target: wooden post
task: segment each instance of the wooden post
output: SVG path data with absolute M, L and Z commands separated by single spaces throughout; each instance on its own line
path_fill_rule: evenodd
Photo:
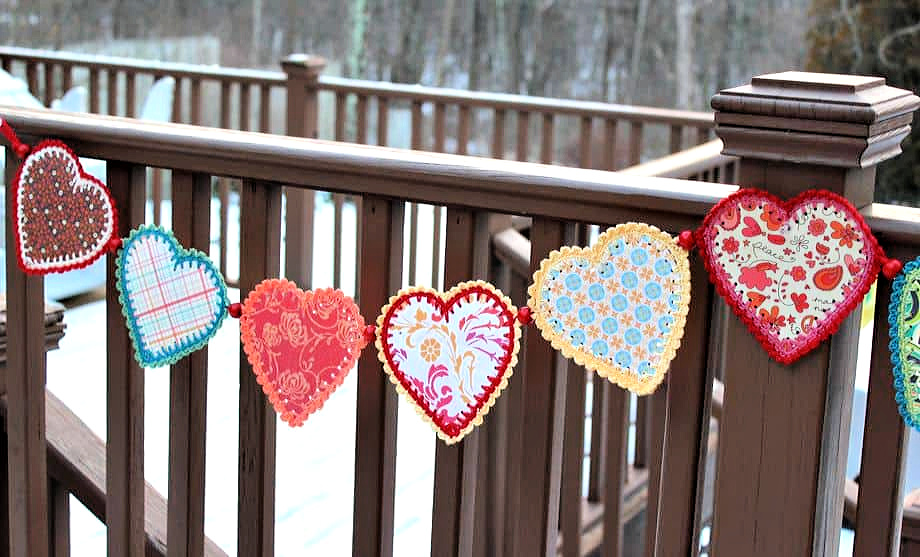
M 725 395 L 719 443 L 712 553 L 716 555 L 836 555 L 843 507 L 843 484 L 853 392 L 860 311 L 854 311 L 833 337 L 789 367 L 773 362 L 737 317 L 727 318 L 721 345 L 733 347 L 724 356 Z M 886 86 L 883 78 L 787 72 L 754 77 L 751 84 L 719 92 L 711 101 L 716 113 L 716 133 L 724 142 L 723 154 L 740 156 L 739 184 L 761 188 L 785 198 L 816 186 L 839 193 L 861 208 L 873 201 L 876 163 L 897 155 L 920 100 L 910 92 Z
M 318 115 L 317 88 L 319 76 L 326 63 L 324 58 L 302 54 L 293 54 L 281 61 L 283 71 L 287 74 L 286 134 L 290 136 L 317 138 Z M 310 288 L 312 283 L 312 264 L 313 216 L 315 200 L 315 191 L 285 187 L 286 207 L 286 218 L 285 275 L 303 288 Z

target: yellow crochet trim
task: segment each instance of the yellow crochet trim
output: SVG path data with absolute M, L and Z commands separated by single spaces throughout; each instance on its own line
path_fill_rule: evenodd
M 488 414 L 495 402 L 506 387 L 518 360 L 517 356 L 520 348 L 521 326 L 517 319 L 517 309 L 509 298 L 488 282 L 478 280 L 460 283 L 444 293 L 427 287 L 416 286 L 401 290 L 395 295 L 391 296 L 387 304 L 383 306 L 377 319 L 377 331 L 375 343 L 377 354 L 390 381 L 396 388 L 397 392 L 410 404 L 421 417 L 446 444 L 451 445 L 458 442 L 476 427 L 482 424 L 484 416 Z M 494 293 L 511 312 L 514 332 L 514 340 L 507 368 L 502 379 L 468 425 L 455 436 L 451 437 L 442 431 L 425 411 L 405 389 L 390 366 L 383 348 L 382 336 L 384 319 L 393 304 L 403 296 L 416 293 L 431 293 L 446 302 L 463 291 L 477 286 Z
M 651 394 L 662 381 L 681 343 L 690 301 L 690 275 L 688 254 L 670 235 L 651 225 L 629 222 L 609 229 L 599 236 L 595 245 L 586 248 L 566 246 L 551 252 L 534 274 L 532 285 L 528 289 L 528 305 L 532 310 L 536 326 L 540 329 L 542 336 L 566 357 L 620 386 L 640 395 Z M 674 323 L 665 343 L 664 350 L 654 370 L 654 374 L 639 377 L 633 372 L 583 349 L 575 347 L 549 325 L 546 311 L 539 295 L 542 290 L 548 271 L 561 260 L 576 257 L 583 257 L 593 264 L 599 264 L 607 258 L 607 246 L 616 239 L 637 237 L 645 234 L 661 245 L 668 247 L 674 259 L 680 279 L 681 300 L 679 309 L 674 315 Z

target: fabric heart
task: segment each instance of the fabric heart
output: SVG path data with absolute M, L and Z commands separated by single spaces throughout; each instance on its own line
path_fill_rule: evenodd
M 240 331 L 245 353 L 262 388 L 283 420 L 293 426 L 302 425 L 309 415 L 318 410 L 343 381 L 353 367 L 366 341 L 364 337 L 364 321 L 355 302 L 340 291 L 332 289 L 300 290 L 295 283 L 282 279 L 269 279 L 260 283 L 247 297 L 243 304 L 240 320 Z
M 206 255 L 196 250 L 182 248 L 170 231 L 154 226 L 143 226 L 132 231 L 116 258 L 116 285 L 138 362 L 145 367 L 157 367 L 174 363 L 186 355 L 205 346 L 218 329 L 226 315 L 229 302 L 224 281 L 216 267 Z
M 663 379 L 682 339 L 690 298 L 690 280 L 688 254 L 671 236 L 650 225 L 626 222 L 608 230 L 599 236 L 594 246 L 588 248 L 564 247 L 543 260 L 528 291 L 530 306 L 543 337 L 565 356 L 619 385 L 641 395 L 653 392 Z
M 920 257 L 908 263 L 893 282 L 889 312 L 891 360 L 893 364 L 895 395 L 900 413 L 908 425 L 920 431 Z
M 516 363 L 521 328 L 516 318 L 517 310 L 501 292 L 488 283 L 474 281 L 459 284 L 445 294 L 422 286 L 402 290 L 383 308 L 378 320 L 378 335 L 376 343 L 379 358 L 396 389 L 411 402 L 422 417 L 432 424 L 438 436 L 448 444 L 457 443 L 476 426 L 480 424 L 505 387 Z
M 44 141 L 31 151 L 21 165 L 14 182 L 15 237 L 18 261 L 22 270 L 31 274 L 62 272 L 87 266 L 104 254 L 108 243 L 117 229 L 117 219 L 110 192 L 102 182 L 84 172 L 78 159 L 66 145 L 58 141 Z
M 878 274 L 880 263 L 878 243 L 859 214 L 846 199 L 827 191 L 812 190 L 785 202 L 765 192 L 749 189 L 739 191 L 720 202 L 708 214 L 698 235 L 698 241 L 712 280 L 718 290 L 774 359 L 785 364 L 790 364 L 812 349 L 834 332 L 845 317 L 858 305 Z

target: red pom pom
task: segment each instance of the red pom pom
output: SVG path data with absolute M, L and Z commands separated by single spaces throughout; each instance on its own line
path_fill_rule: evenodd
M 15 152 L 20 159 L 25 159 L 30 151 L 30 147 L 22 143 L 17 143 L 14 147 Z
M 116 253 L 122 246 L 123 242 L 121 238 L 113 236 L 107 243 L 106 247 L 108 252 L 112 253 Z
M 368 343 L 373 342 L 376 336 L 376 329 L 377 329 L 376 325 L 369 324 L 365 326 L 364 334 L 364 338 Z
M 678 239 L 678 243 L 684 250 L 690 251 L 694 247 L 695 243 L 694 231 L 688 230 L 684 230 L 679 234 Z
M 231 317 L 238 319 L 242 316 L 242 305 L 239 303 L 232 303 L 228 308 L 228 312 Z
M 887 259 L 884 263 L 882 267 L 882 271 L 885 277 L 892 280 L 900 273 L 903 267 L 902 262 L 897 259 Z
M 517 319 L 521 324 L 526 325 L 532 322 L 532 310 L 527 306 L 518 309 Z

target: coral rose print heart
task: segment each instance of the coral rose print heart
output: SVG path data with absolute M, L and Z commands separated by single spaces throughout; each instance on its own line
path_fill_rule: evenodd
M 690 281 L 688 253 L 667 234 L 650 225 L 628 223 L 606 230 L 591 248 L 564 247 L 551 253 L 542 263 L 529 290 L 529 304 L 542 335 L 567 357 L 617 384 L 638 394 L 649 394 L 661 383 L 680 344 L 690 303 Z
M 893 291 L 889 308 L 890 339 L 891 360 L 893 364 L 895 395 L 900 413 L 908 425 L 920 431 L 920 257 L 908 263 L 894 281 L 892 287 Z
M 304 291 L 288 280 L 270 279 L 262 282 L 249 294 L 243 304 L 240 325 L 241 336 L 245 353 L 262 388 L 283 420 L 293 426 L 302 425 L 309 415 L 318 410 L 345 379 L 366 343 L 364 336 L 364 322 L 354 301 L 339 290 L 323 289 Z
M 446 293 L 420 287 L 400 291 L 383 309 L 378 321 L 377 354 L 396 389 L 411 402 L 422 417 L 431 423 L 440 438 L 449 444 L 458 442 L 482 420 L 505 387 L 516 363 L 521 328 L 516 318 L 517 311 L 508 298 L 488 283 L 473 281 L 459 284 Z
M 862 299 L 877 276 L 880 265 L 879 248 L 875 239 L 857 211 L 843 198 L 830 192 L 817 190 L 807 192 L 786 202 L 760 190 L 742 190 L 721 201 L 707 216 L 698 237 L 707 268 L 719 292 L 742 319 L 774 359 L 785 364 L 792 363 L 835 332 L 840 323 Z
M 110 193 L 103 183 L 84 172 L 77 158 L 66 145 L 57 141 L 46 141 L 39 144 L 24 160 L 14 182 L 15 233 L 19 265 L 26 273 L 41 274 L 66 271 L 87 266 L 104 254 L 108 243 L 117 228 L 117 220 Z
M 174 363 L 186 355 L 205 346 L 219 328 L 227 313 L 229 302 L 224 281 L 217 269 L 207 256 L 197 250 L 182 248 L 170 231 L 154 226 L 143 226 L 132 231 L 116 258 L 116 285 L 138 362 L 144 367 L 157 367 Z

